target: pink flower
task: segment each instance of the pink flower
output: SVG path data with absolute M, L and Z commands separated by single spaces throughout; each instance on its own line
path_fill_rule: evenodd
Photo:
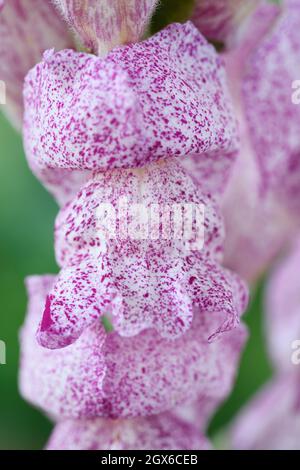
M 184 414 L 195 402 L 200 409 L 198 427 L 204 432 L 211 414 L 230 391 L 246 335 L 245 328 L 238 322 L 247 305 L 247 290 L 240 278 L 221 266 L 224 240 L 223 223 L 212 195 L 224 192 L 237 152 L 236 125 L 226 84 L 223 64 L 213 49 L 191 23 L 172 25 L 145 42 L 125 45 L 140 39 L 156 1 L 128 2 L 90 2 L 58 1 L 63 14 L 86 46 L 98 54 L 111 51 L 103 58 L 69 49 L 56 53 L 52 50 L 46 51 L 42 61 L 27 74 L 24 93 L 25 103 L 24 139 L 28 161 L 32 169 L 62 205 L 55 227 L 55 245 L 57 260 L 61 268 L 59 275 L 33 278 L 28 282 L 30 297 L 29 314 L 21 336 L 22 348 L 21 389 L 24 396 L 56 420 L 66 420 L 57 426 L 48 448 L 94 449 L 111 448 L 208 448 L 209 444 Z M 197 210 L 197 220 L 193 220 L 189 231 L 183 235 L 170 208 L 190 205 Z M 107 316 L 112 324 L 113 332 L 106 332 L 101 321 Z M 143 232 L 149 225 L 149 220 L 155 219 L 157 231 Z M 130 211 L 124 216 L 119 206 L 125 198 Z M 139 208 L 151 216 L 146 221 L 136 216 Z M 38 326 L 38 345 L 33 338 Z M 185 406 L 180 418 L 179 406 Z M 188 221 L 185 213 L 184 230 Z
M 3 0 L 0 5 L 0 79 L 4 81 L 6 85 L 6 95 L 7 102 L 3 109 L 9 116 L 17 127 L 21 127 L 23 110 L 23 102 L 22 98 L 23 82 L 24 78 L 27 73 L 36 63 L 40 61 L 44 51 L 50 47 L 54 47 L 58 49 L 62 49 L 73 46 L 72 40 L 69 36 L 67 29 L 49 0 Z
M 138 41 L 142 36 L 150 19 L 151 15 L 159 0 L 78 0 L 52 0 L 57 4 L 66 20 L 77 33 L 84 46 L 99 55 L 104 54 L 120 44 L 125 44 Z
M 69 175 L 74 173 L 77 182 L 78 173 L 82 172 L 82 180 L 87 179 L 90 171 L 138 167 L 163 159 L 174 157 L 188 161 L 190 155 L 197 157 L 199 166 L 198 177 L 205 174 L 205 179 L 224 185 L 235 158 L 236 140 L 236 124 L 225 84 L 224 68 L 215 51 L 190 23 L 182 25 L 172 25 L 144 42 L 115 49 L 103 59 L 98 57 L 68 50 L 57 53 L 47 52 L 43 61 L 28 74 L 25 85 L 25 109 L 24 140 L 28 160 L 31 167 L 62 203 L 70 199 Z M 81 183 L 73 184 L 75 195 Z M 62 183 L 67 176 L 67 191 Z
M 223 318 L 216 330 L 211 332 L 211 336 L 232 328 L 236 325 L 247 304 L 247 290 L 237 276 L 220 267 L 219 262 L 222 255 L 223 231 L 222 222 L 210 196 L 200 192 L 176 161 L 169 158 L 166 162 L 151 165 L 140 170 L 116 170 L 98 174 L 83 189 L 60 213 L 56 227 L 56 247 L 57 259 L 62 268 L 56 283 L 49 293 L 38 335 L 39 343 L 50 348 L 63 347 L 75 341 L 89 325 L 108 312 L 112 315 L 113 324 L 121 335 L 132 336 L 148 328 L 154 328 L 164 337 L 178 337 L 190 328 L 193 317 L 193 308 L 197 306 L 202 314 L 221 312 Z M 150 228 L 144 240 L 134 239 L 140 223 L 134 216 L 118 212 L 120 198 L 127 198 L 129 210 L 137 204 L 149 212 L 154 203 L 159 209 L 159 227 L 166 218 L 161 212 L 175 204 L 204 207 L 205 219 L 199 221 L 204 230 L 204 246 L 198 246 L 202 235 L 197 231 L 187 235 L 197 243 L 195 247 L 175 238 L 165 239 L 164 232 L 158 232 L 154 239 Z M 106 234 L 106 227 L 99 226 L 97 212 L 101 205 L 111 204 L 117 215 L 116 223 L 121 229 L 127 219 L 134 226 L 124 234 Z M 149 227 L 147 220 L 144 226 Z
M 98 418 L 93 420 L 71 421 L 65 421 L 57 425 L 53 433 L 47 446 L 47 450 L 157 450 L 210 450 L 211 446 L 207 439 L 199 433 L 197 428 L 181 421 L 170 414 L 163 414 L 147 418 L 138 418 L 130 420 L 119 420 L 115 421 Z
M 230 392 L 235 376 L 241 350 L 245 342 L 246 332 L 242 325 L 230 332 L 225 333 L 213 342 L 209 343 L 207 339 L 210 333 L 218 326 L 222 313 L 214 313 L 201 315 L 197 311 L 189 331 L 176 341 L 161 338 L 153 329 L 149 329 L 131 338 L 123 338 L 116 332 L 106 333 L 100 322 L 96 322 L 87 329 L 75 344 L 59 350 L 49 350 L 38 345 L 35 340 L 35 331 L 40 319 L 40 311 L 48 291 L 56 280 L 54 276 L 36 277 L 28 278 L 27 285 L 30 300 L 27 318 L 21 334 L 21 363 L 20 386 L 22 395 L 33 404 L 41 408 L 55 419 L 89 419 L 98 417 L 113 418 L 130 418 L 157 414 L 188 403 L 197 401 L 201 410 L 201 417 L 193 422 L 204 431 L 208 420 L 219 404 Z

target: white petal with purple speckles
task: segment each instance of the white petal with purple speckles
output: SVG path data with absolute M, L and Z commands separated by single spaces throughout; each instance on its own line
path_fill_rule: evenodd
M 189 329 L 193 316 L 193 306 L 198 306 L 201 311 L 222 312 L 224 316 L 222 323 L 213 334 L 233 328 L 246 307 L 248 295 L 243 284 L 235 275 L 217 265 L 222 255 L 223 231 L 222 221 L 211 197 L 200 192 L 175 159 L 150 165 L 141 170 L 116 170 L 99 174 L 79 192 L 76 198 L 61 211 L 56 224 L 56 251 L 58 262 L 63 268 L 57 283 L 49 295 L 47 306 L 38 336 L 40 342 L 47 347 L 62 347 L 73 342 L 89 324 L 109 310 L 115 327 L 122 335 L 132 336 L 147 328 L 156 328 L 163 337 L 177 337 Z M 127 199 L 129 208 L 134 204 L 143 204 L 147 209 L 155 203 L 160 212 L 176 203 L 185 204 L 204 205 L 204 219 L 199 222 L 204 225 L 204 245 L 197 249 L 192 249 L 181 240 L 165 238 L 161 231 L 156 239 L 152 239 L 149 234 L 145 240 L 135 240 L 127 233 L 125 238 L 120 235 L 112 239 L 98 223 L 97 215 L 100 205 L 110 203 L 117 214 L 116 221 L 119 226 L 131 218 L 117 211 L 121 195 Z M 167 219 L 161 216 L 160 224 Z
M 153 330 L 147 330 L 140 334 L 131 338 L 123 338 L 116 332 L 106 334 L 99 321 L 88 327 L 76 343 L 63 349 L 53 351 L 39 346 L 35 339 L 35 331 L 40 319 L 40 313 L 45 297 L 55 281 L 54 276 L 32 277 L 27 281 L 30 297 L 29 311 L 21 336 L 21 350 L 22 356 L 20 381 L 21 391 L 24 397 L 56 418 L 91 418 L 99 416 L 112 418 L 145 416 L 159 413 L 191 401 L 199 401 L 202 411 L 207 417 L 229 393 L 233 383 L 240 354 L 246 338 L 245 328 L 241 325 L 210 343 L 207 338 L 216 329 L 222 318 L 222 313 L 208 313 L 195 311 L 195 318 L 189 331 L 176 341 L 163 339 Z M 203 419 L 201 427 L 206 425 Z
M 104 60 L 88 54 L 76 53 L 70 50 L 57 53 L 47 52 L 43 61 L 28 74 L 25 87 L 25 99 L 26 111 L 24 131 L 27 156 L 33 167 L 91 170 L 138 167 L 163 158 L 175 156 L 184 158 L 191 154 L 203 160 L 204 171 L 208 174 L 228 172 L 234 160 L 234 154 L 229 158 L 222 154 L 234 150 L 236 143 L 235 122 L 225 85 L 225 77 L 222 64 L 214 50 L 190 23 L 182 25 L 172 25 L 143 43 L 115 49 Z M 204 152 L 214 151 L 214 157 L 206 160 Z

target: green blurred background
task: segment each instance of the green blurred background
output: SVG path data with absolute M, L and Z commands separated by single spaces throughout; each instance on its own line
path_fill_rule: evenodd
M 51 424 L 42 414 L 23 401 L 18 392 L 18 368 L 19 354 L 18 333 L 23 321 L 26 308 L 26 294 L 24 286 L 24 278 L 29 275 L 57 272 L 53 249 L 53 225 L 57 207 L 53 200 L 32 175 L 27 165 L 23 151 L 21 138 L 0 115 L 0 220 L 1 224 L 0 237 L 0 340 L 5 341 L 7 350 L 7 365 L 0 365 L 0 449 L 38 449 L 43 447 L 51 430 Z M 237 411 L 247 400 L 267 379 L 271 373 L 264 346 L 262 313 L 263 293 L 263 281 L 253 294 L 251 304 L 246 319 L 251 335 L 243 357 L 237 383 L 232 395 L 215 417 L 210 427 L 210 434 L 213 438 L 232 418 Z
M 56 272 L 57 268 L 55 263 L 53 249 L 53 224 L 57 208 L 54 202 L 30 172 L 23 153 L 21 138 L 10 126 L 2 116 L 0 116 L 0 271 L 0 339 L 6 342 L 6 365 L 0 365 L 0 449 L 31 449 L 43 447 L 51 428 L 50 423 L 38 411 L 33 409 L 22 400 L 18 392 L 18 364 L 19 356 L 18 333 L 23 321 L 26 305 L 26 294 L 24 286 L 24 279 L 27 275 L 38 273 Z
M 53 200 L 37 181 L 28 169 L 22 148 L 21 138 L 0 115 L 0 294 L 0 340 L 5 341 L 7 350 L 7 365 L 0 365 L 0 449 L 39 449 L 43 447 L 51 430 L 51 424 L 39 411 L 34 409 L 23 401 L 18 392 L 18 368 L 19 354 L 18 333 L 23 321 L 26 308 L 26 294 L 24 286 L 24 278 L 29 275 L 57 272 L 53 248 L 53 224 L 57 211 L 57 207 Z M 235 388 L 231 396 L 214 418 L 209 429 L 210 436 L 217 442 L 221 431 L 230 421 L 240 408 L 271 375 L 271 369 L 266 355 L 263 331 L 263 281 L 252 294 L 252 300 L 245 318 L 250 330 L 250 338 L 242 359 L 240 371 Z M 159 8 L 152 23 L 152 33 L 173 21 L 181 20 L 189 16 L 193 0 L 162 0 Z

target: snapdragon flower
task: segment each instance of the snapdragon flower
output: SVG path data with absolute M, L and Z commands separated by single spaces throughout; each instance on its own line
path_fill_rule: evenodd
M 105 307 L 116 317 L 115 326 L 123 335 L 132 335 L 153 326 L 164 336 L 178 336 L 188 329 L 193 317 L 192 311 L 194 306 L 206 311 L 222 311 L 226 317 L 215 333 L 222 332 L 234 327 L 245 305 L 246 293 L 242 283 L 228 272 L 219 268 L 214 259 L 207 259 L 207 254 L 188 257 L 180 252 L 169 253 L 166 244 L 155 243 L 142 255 L 139 247 L 104 240 L 107 251 L 94 258 L 94 247 L 99 242 L 92 214 L 100 203 L 116 203 L 122 195 L 128 196 L 131 204 L 149 204 L 149 200 L 157 204 L 186 203 L 205 203 L 210 218 L 209 196 L 200 194 L 175 159 L 187 159 L 189 155 L 198 155 L 202 162 L 203 174 L 211 173 L 213 182 L 218 173 L 227 174 L 234 160 L 235 122 L 224 82 L 223 68 L 215 53 L 191 23 L 183 25 L 172 25 L 146 41 L 114 50 L 103 59 L 83 53 L 76 53 L 70 50 L 57 53 L 47 52 L 42 63 L 37 65 L 27 76 L 25 90 L 25 119 L 24 132 L 27 155 L 31 165 L 47 170 L 83 171 L 91 181 L 62 212 L 66 218 L 60 229 L 64 233 L 67 226 L 69 239 L 91 232 L 90 246 L 75 243 L 66 259 L 62 260 L 61 252 L 67 250 L 68 240 L 64 241 L 57 228 L 57 235 L 67 247 L 58 247 L 58 259 L 63 268 L 57 283 L 49 294 L 38 337 L 42 345 L 52 348 L 62 347 L 74 342 L 88 325 L 105 313 Z M 207 229 L 207 241 L 217 240 L 223 225 Z M 205 158 L 208 152 L 213 152 L 214 158 Z M 129 168 L 142 169 L 137 171 L 124 171 Z M 230 149 L 230 159 L 226 153 Z
M 140 42 L 156 1 L 106 2 L 56 1 L 61 12 L 88 51 L 78 52 L 71 48 L 56 52 L 52 49 L 45 52 L 42 60 L 26 76 L 24 92 L 24 145 L 31 169 L 62 205 L 55 227 L 56 256 L 61 269 L 57 277 L 49 276 L 29 280 L 30 308 L 21 337 L 22 351 L 20 386 L 24 396 L 58 422 L 48 448 L 96 449 L 109 448 L 209 448 L 204 435 L 210 416 L 231 390 L 246 332 L 239 320 L 247 305 L 247 289 L 239 277 L 221 266 L 224 240 L 223 222 L 213 196 L 224 192 L 237 154 L 236 122 L 227 87 L 223 62 L 192 23 L 174 24 L 147 40 Z M 130 206 L 157 207 L 156 214 L 164 219 L 164 207 L 188 204 L 198 207 L 203 217 L 203 231 L 193 231 L 186 240 L 163 237 L 138 239 L 108 235 L 99 212 L 101 205 L 109 205 L 114 211 L 124 196 Z M 198 436 L 194 424 L 180 415 L 193 402 L 202 408 Z M 114 330 L 108 334 L 100 321 L 108 316 Z M 117 216 L 117 229 L 125 223 L 124 217 Z M 134 231 L 142 230 L 139 222 Z M 36 328 L 39 345 L 35 340 Z

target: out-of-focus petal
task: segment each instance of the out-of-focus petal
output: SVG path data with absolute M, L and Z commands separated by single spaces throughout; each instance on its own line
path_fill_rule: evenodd
M 148 166 L 141 170 L 116 170 L 99 174 L 85 186 L 75 199 L 62 210 L 56 223 L 56 246 L 57 260 L 63 268 L 57 283 L 51 291 L 38 337 L 41 344 L 49 348 L 66 346 L 78 338 L 86 326 L 109 310 L 115 327 L 121 335 L 132 336 L 147 328 L 155 328 L 163 337 L 178 337 L 190 328 L 193 316 L 193 307 L 197 306 L 202 312 L 223 312 L 223 321 L 212 335 L 233 328 L 246 307 L 247 292 L 243 283 L 239 278 L 219 265 L 222 254 L 223 232 L 222 222 L 211 196 L 202 194 L 175 159 Z M 187 239 L 175 234 L 169 222 L 174 219 L 174 204 L 198 210 L 199 216 L 195 219 L 197 230 L 186 231 Z M 130 210 L 137 205 L 142 206 L 146 222 L 141 222 Z M 108 224 L 103 223 L 104 214 L 98 210 L 108 205 L 112 213 Z M 153 207 L 158 207 L 157 231 L 152 219 Z M 136 236 L 142 223 L 146 231 L 140 238 Z M 116 232 L 107 232 L 111 223 L 116 227 Z M 190 239 L 195 239 L 195 245 L 190 243 Z M 126 205 L 119 205 L 126 198 Z M 180 221 L 180 231 L 182 227 L 182 217 Z M 192 230 L 192 218 L 189 226 Z
M 229 47 L 233 45 L 243 25 L 243 21 L 250 15 L 259 3 L 260 0 L 196 0 L 196 5 L 192 20 L 202 34 L 211 40 L 223 42 Z
M 53 47 L 57 49 L 62 49 L 74 46 L 69 36 L 66 25 L 62 20 L 49 0 L 10 0 L 2 3 L 0 14 L 0 79 L 4 81 L 6 85 L 6 105 L 2 107 L 17 127 L 21 127 L 23 110 L 23 101 L 22 94 L 24 77 L 30 69 L 41 60 L 42 55 L 45 50 Z
M 47 293 L 55 281 L 54 276 L 31 277 L 27 282 L 30 298 L 28 315 L 21 336 L 21 364 L 20 387 L 23 396 L 31 402 L 55 418 L 82 418 L 107 417 L 111 418 L 145 416 L 156 414 L 191 401 L 197 400 L 201 405 L 203 416 L 202 421 L 197 423 L 198 428 L 204 429 L 208 417 L 217 406 L 230 392 L 235 376 L 240 354 L 246 340 L 246 331 L 242 325 L 231 331 L 223 334 L 216 341 L 208 342 L 208 335 L 216 329 L 222 318 L 222 314 L 203 315 L 196 309 L 193 324 L 189 331 L 176 341 L 163 339 L 153 330 L 148 330 L 132 338 L 123 338 L 115 332 L 106 334 L 100 322 L 95 323 L 85 331 L 76 343 L 63 349 L 52 351 L 39 346 L 35 339 L 35 331 L 40 319 L 40 311 Z
M 191 23 L 182 25 L 174 24 L 144 42 L 115 49 L 104 60 L 91 55 L 67 51 L 57 53 L 49 52 L 44 56 L 44 60 L 28 74 L 25 87 L 25 98 L 26 110 L 24 132 L 27 157 L 32 167 L 78 170 L 105 170 L 109 169 L 139 167 L 160 159 L 170 157 L 181 157 L 181 161 L 192 155 L 203 161 L 198 178 L 205 182 L 209 177 L 221 180 L 231 167 L 235 156 L 232 152 L 236 146 L 236 124 L 226 89 L 223 65 L 212 46 L 208 44 Z M 206 159 L 207 152 L 213 154 L 212 158 Z
M 271 194 L 262 198 L 260 190 L 260 180 L 258 167 L 253 153 L 247 151 L 247 142 L 242 138 L 241 152 L 223 199 L 223 212 L 225 220 L 225 228 L 226 234 L 224 248 L 224 265 L 238 274 L 249 282 L 253 282 L 259 277 L 296 231 L 297 225 L 295 220 L 291 217 Z
M 184 159 L 181 164 L 186 170 L 197 184 L 203 187 L 209 192 L 217 197 L 223 195 L 229 183 L 232 171 L 233 162 L 235 162 L 238 155 L 238 141 L 237 139 L 232 142 L 231 148 L 214 150 L 210 152 L 205 152 L 199 159 L 199 155 L 191 155 L 188 159 Z
M 147 418 L 139 418 L 132 420 L 120 420 L 116 421 L 110 420 L 100 419 L 76 421 L 66 421 L 57 425 L 53 433 L 47 446 L 47 450 L 157 450 L 210 450 L 211 446 L 208 440 L 200 433 L 196 427 L 187 424 L 181 421 L 170 414 L 164 414 Z
M 249 128 L 249 123 L 246 117 L 247 111 L 243 97 L 243 89 L 245 69 L 247 70 L 249 57 L 263 38 L 271 32 L 278 17 L 278 8 L 274 5 L 262 5 L 249 21 L 247 36 L 239 48 L 224 55 L 230 90 L 239 123 L 241 145 L 240 152 L 223 198 L 223 205 L 226 235 L 225 244 L 225 265 L 239 274 L 249 282 L 253 282 L 267 267 L 299 227 L 299 223 L 286 209 L 275 193 L 262 191 L 262 177 L 260 168 Z M 261 104 L 253 97 L 251 105 L 254 111 Z M 258 126 L 256 122 L 256 127 L 263 127 L 263 122 Z
M 100 55 L 104 54 L 119 45 L 139 41 L 143 35 L 151 16 L 159 0 L 52 0 L 58 6 L 66 20 L 76 32 L 81 40 L 85 47 Z
M 267 319 L 266 330 L 269 347 L 272 358 L 277 369 L 281 371 L 286 371 L 290 369 L 295 370 L 296 366 L 292 360 L 293 353 L 297 354 L 292 347 L 294 342 L 300 339 L 300 244 L 299 240 L 286 258 L 282 260 L 275 269 L 270 279 L 267 291 L 266 304 Z
M 275 193 L 288 209 L 299 212 L 300 206 L 300 167 L 299 163 L 300 147 L 300 137 L 298 124 L 300 120 L 300 106 L 293 102 L 293 82 L 299 78 L 299 66 L 300 40 L 298 32 L 300 27 L 300 3 L 296 0 L 285 0 L 283 10 L 258 46 L 254 48 L 244 65 L 243 86 L 243 98 L 252 144 L 260 166 L 262 191 Z
M 271 383 L 258 394 L 254 399 L 241 413 L 233 427 L 232 436 L 232 447 L 237 450 L 300 450 L 300 374 L 295 374 L 283 375 Z

